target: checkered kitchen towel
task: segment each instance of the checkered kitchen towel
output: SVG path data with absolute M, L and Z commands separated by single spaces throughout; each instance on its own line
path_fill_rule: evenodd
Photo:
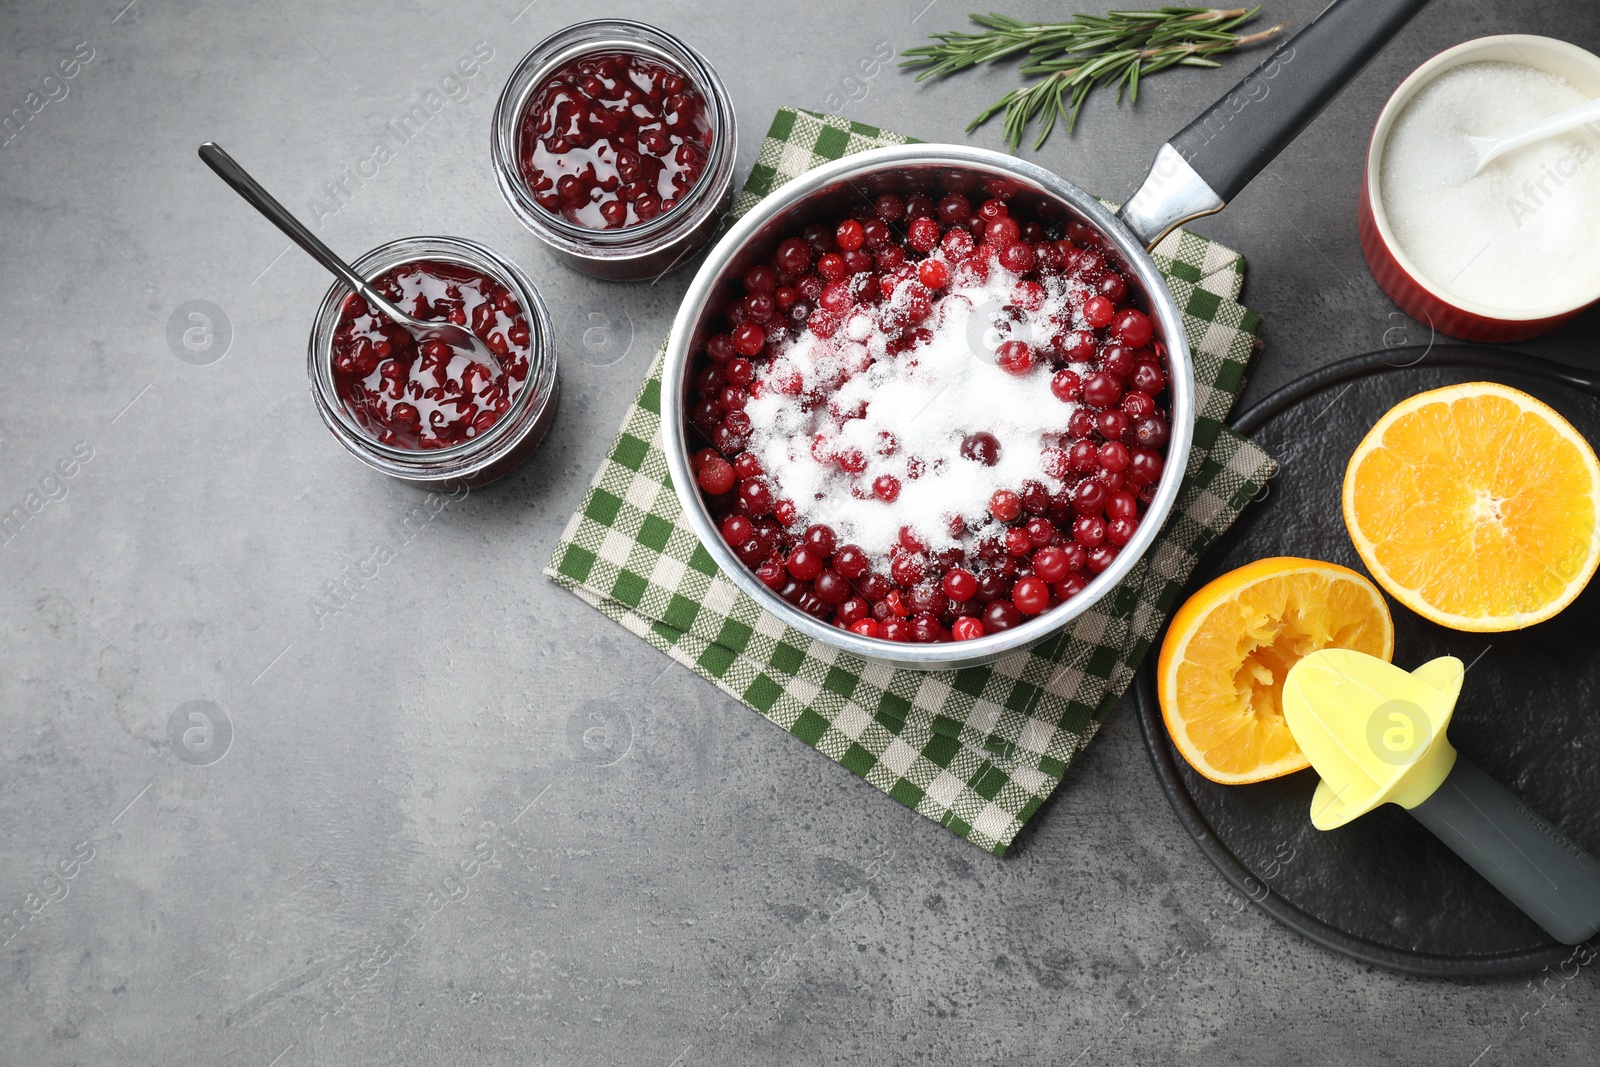
M 1179 230 L 1153 253 L 1183 314 L 1196 365 L 1199 415 L 1186 485 L 1160 538 L 1120 587 L 1057 636 L 990 666 L 946 672 L 903 671 L 847 655 L 791 629 L 739 591 L 717 567 L 685 521 L 669 478 L 660 430 L 661 360 L 659 353 L 599 472 L 553 554 L 545 574 L 609 617 L 897 800 L 999 856 L 1040 807 L 1132 680 L 1200 556 L 1271 476 L 1276 464 L 1263 450 L 1221 426 L 1243 383 L 1260 317 L 1236 302 L 1244 276 L 1241 256 L 1218 244 Z M 740 215 L 771 190 L 828 159 L 909 139 L 835 117 L 784 108 L 778 113 L 734 211 Z

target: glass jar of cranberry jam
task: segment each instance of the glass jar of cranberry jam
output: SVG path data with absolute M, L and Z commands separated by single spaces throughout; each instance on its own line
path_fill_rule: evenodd
M 393 242 L 367 253 L 352 265 L 399 308 L 425 321 L 449 321 L 472 331 L 494 355 L 499 367 L 490 367 L 437 341 L 418 342 L 341 283 L 330 288 L 317 311 L 308 348 L 308 376 L 322 420 L 345 447 L 374 469 L 406 482 L 431 488 L 482 485 L 510 471 L 538 445 L 554 415 L 557 388 L 552 324 L 542 299 L 519 267 L 482 245 L 454 237 L 415 237 Z
M 737 145 L 734 112 L 723 84 L 703 58 L 680 40 L 652 26 L 625 20 L 599 20 L 570 26 L 537 45 L 518 65 L 498 101 L 494 121 L 492 151 L 501 192 L 519 219 L 570 265 L 585 273 L 614 281 L 653 278 L 689 260 L 715 233 L 730 193 Z

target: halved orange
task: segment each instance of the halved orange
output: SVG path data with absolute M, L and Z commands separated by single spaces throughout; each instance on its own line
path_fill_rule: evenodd
M 1379 420 L 1351 456 L 1343 485 L 1343 514 L 1357 551 L 1377 582 L 1402 604 L 1433 622 L 1453 629 L 1484 632 L 1517 629 L 1549 619 L 1577 597 L 1600 564 L 1600 464 L 1591 445 L 1557 412 L 1528 394 L 1496 383 L 1477 382 L 1426 391 L 1395 406 Z
M 1309 764 L 1285 723 L 1281 705 L 1282 686 L 1290 668 L 1307 654 L 1328 647 L 1356 649 L 1389 661 L 1393 651 L 1393 623 L 1380 591 L 1358 573 L 1331 563 L 1291 557 L 1271 557 L 1229 572 L 1196 592 L 1173 617 L 1158 658 L 1158 693 L 1163 717 L 1175 747 L 1200 774 L 1225 785 L 1255 782 L 1305 769 Z

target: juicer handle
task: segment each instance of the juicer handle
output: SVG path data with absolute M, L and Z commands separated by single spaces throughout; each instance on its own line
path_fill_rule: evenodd
M 1477 766 L 1458 754 L 1453 769 L 1434 794 L 1410 810 L 1412 815 L 1511 900 L 1557 941 L 1578 945 L 1600 931 L 1600 860 L 1581 849 Z
M 1409 20 L 1425 6 L 1429 0 L 1335 0 L 1308 26 L 1276 50 L 1249 75 L 1161 148 L 1144 183 L 1118 214 L 1149 248 L 1182 222 L 1220 210 L 1325 108 Z

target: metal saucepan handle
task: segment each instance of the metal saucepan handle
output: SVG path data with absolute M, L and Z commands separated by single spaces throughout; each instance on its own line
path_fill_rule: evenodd
M 1144 183 L 1118 215 L 1148 248 L 1184 221 L 1221 210 L 1247 183 L 1322 111 L 1408 21 L 1425 6 L 1429 0 L 1335 0 L 1319 17 L 1282 46 L 1208 110 L 1161 148 Z
M 1584 851 L 1478 767 L 1458 754 L 1453 769 L 1434 794 L 1410 810 L 1412 815 L 1497 888 L 1556 940 L 1568 944 L 1580 944 L 1600 931 L 1600 860 Z

